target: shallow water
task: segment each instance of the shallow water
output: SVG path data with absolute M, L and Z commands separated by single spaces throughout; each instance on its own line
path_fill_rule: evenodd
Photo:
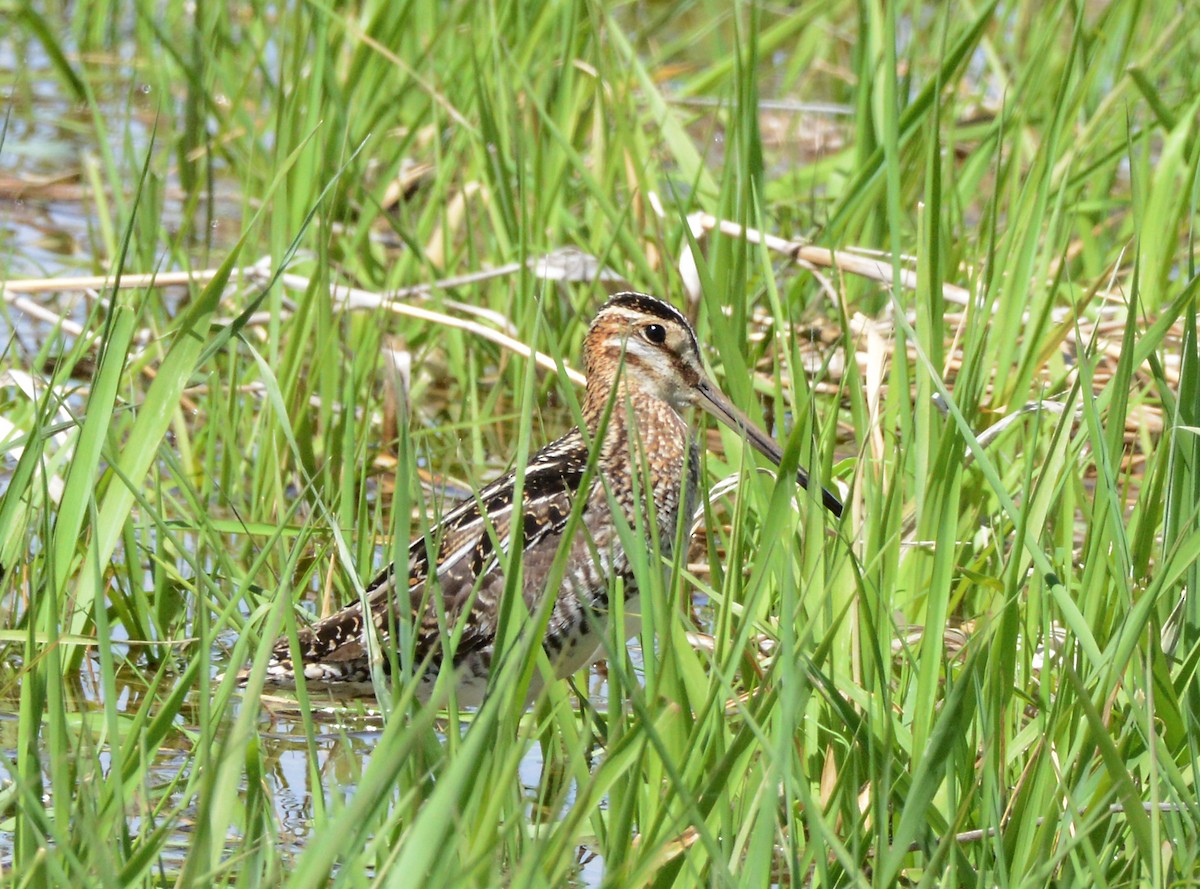
M 35 40 L 18 43 L 13 33 L 0 35 L 0 69 L 14 86 L 8 97 L 12 113 L 0 149 L 0 280 L 102 274 L 110 272 L 93 182 L 107 183 L 90 110 L 65 99 L 50 60 Z M 311 837 L 318 800 L 326 804 L 351 798 L 383 731 L 383 720 L 369 703 L 357 702 L 314 714 L 318 730 L 311 749 L 301 723 L 285 709 L 264 706 L 258 725 L 265 784 L 285 857 L 300 854 Z M 139 80 L 132 47 L 113 52 L 108 81 L 98 80 L 97 113 L 110 122 L 108 143 L 120 181 L 135 184 L 150 144 L 159 103 L 177 101 Z M 197 268 L 214 264 L 241 234 L 241 208 L 236 181 L 217 166 L 211 202 L 197 208 L 194 217 L 211 222 L 193 231 L 187 247 Z M 185 711 L 176 728 L 154 754 L 145 782 L 153 804 L 169 811 L 181 805 L 186 779 L 198 760 L 186 737 L 199 731 Z M 37 354 L 49 336 L 60 336 L 59 350 L 70 348 L 72 338 L 12 307 L 0 314 L 0 371 L 21 365 L 22 357 Z M 93 678 L 101 673 L 96 664 L 85 664 L 78 682 L 63 690 L 72 724 L 78 726 L 80 747 L 105 736 L 107 694 Z M 12 785 L 20 728 L 17 689 L 0 687 L 0 790 Z M 50 293 L 29 297 L 36 304 L 79 325 L 87 319 L 93 294 Z M 184 224 L 181 184 L 171 171 L 161 183 L 161 217 L 165 237 Z M 120 680 L 113 690 L 112 710 L 122 718 L 132 717 L 144 705 L 148 689 L 137 680 Z M 541 749 L 533 744 L 518 770 L 530 806 L 535 805 L 543 767 Z M 196 813 L 186 809 L 161 864 L 169 870 L 182 864 L 189 850 L 189 825 Z M 102 739 L 92 756 L 77 757 L 78 780 L 89 780 L 87 770 L 112 768 L 112 751 Z M 6 591 L 0 601 L 0 627 L 19 625 L 21 598 Z M 582 850 L 578 881 L 595 886 L 602 877 L 602 862 Z M 11 819 L 0 823 L 0 864 L 12 860 L 14 831 Z M 16 459 L 0 442 L 0 494 L 6 487 Z M 226 648 L 213 646 L 212 661 L 225 667 Z M 42 782 L 50 792 L 49 750 L 39 751 L 47 769 Z M 104 195 L 109 202 L 133 199 L 130 191 Z M 592 691 L 598 704 L 606 700 L 606 691 L 601 683 Z M 136 818 L 128 826 L 135 837 L 143 826 Z M 177 293 L 163 292 L 162 300 L 179 299 Z M 191 567 L 181 562 L 178 567 L 185 578 Z M 67 404 L 78 411 L 82 395 Z M 154 546 L 153 530 L 143 546 Z M 118 622 L 115 641 L 124 638 Z M 634 648 L 634 664 L 640 664 L 640 653 Z M 147 567 L 146 583 L 154 582 Z
M 298 858 L 313 835 L 316 808 L 339 807 L 351 801 L 385 727 L 373 700 L 357 698 L 339 702 L 314 702 L 312 752 L 294 700 L 281 696 L 265 696 L 261 704 L 257 735 L 265 794 L 273 810 L 278 852 L 284 860 Z M 140 785 L 126 803 L 126 812 L 176 810 L 183 804 L 190 771 L 198 767 L 197 752 L 186 739 L 201 731 L 192 721 L 198 702 L 193 694 L 175 728 L 158 747 Z M 80 730 L 73 742 L 82 745 L 70 764 L 75 786 L 92 780 L 93 769 L 106 773 L 114 766 L 109 746 L 102 741 L 97 749 L 90 741 L 105 736 L 104 693 L 86 677 L 98 673 L 98 664 L 85 665 L 81 681 L 65 688 L 69 722 Z M 19 703 L 15 692 L 0 698 L 0 788 L 12 786 L 19 736 Z M 194 803 L 177 814 L 177 829 L 157 861 L 168 873 L 182 867 L 191 848 L 190 827 L 198 816 Z M 518 770 L 530 813 L 536 805 L 543 764 L 541 748 L 533 743 Z M 117 682 L 114 711 L 123 718 L 131 718 L 144 705 L 147 689 L 137 681 Z M 14 853 L 14 824 L 0 820 L 0 868 L 9 869 Z M 44 744 L 39 754 L 43 765 L 43 802 L 48 811 L 53 807 L 51 757 Z M 581 866 L 575 885 L 596 885 L 602 874 L 600 860 L 589 858 Z M 151 827 L 134 814 L 126 823 L 131 837 Z M 237 853 L 242 837 L 228 836 L 229 854 Z M 235 703 L 229 718 L 235 718 L 239 708 Z M 605 690 L 597 683 L 597 696 Z

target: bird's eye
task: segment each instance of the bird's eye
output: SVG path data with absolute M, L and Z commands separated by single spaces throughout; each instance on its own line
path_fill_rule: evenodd
M 645 327 L 643 332 L 646 339 L 653 344 L 660 345 L 664 343 L 666 339 L 666 331 L 665 327 L 659 324 L 650 324 Z

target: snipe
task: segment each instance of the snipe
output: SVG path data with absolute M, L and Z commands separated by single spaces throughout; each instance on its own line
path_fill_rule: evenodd
M 446 515 L 430 532 L 409 545 L 407 583 L 398 583 L 393 566 L 386 569 L 366 589 L 366 606 L 378 637 L 386 646 L 390 629 L 409 619 L 415 636 L 415 658 L 421 669 L 419 697 L 427 699 L 448 649 L 441 636 L 443 626 L 459 633 L 453 656 L 459 706 L 478 706 L 485 692 L 494 649 L 499 601 L 504 589 L 504 557 L 519 522 L 524 600 L 533 614 L 547 595 L 553 596 L 543 646 L 559 677 L 570 675 L 595 661 L 601 652 L 612 574 L 622 577 L 627 613 L 637 614 L 637 583 L 618 536 L 614 507 L 633 528 L 638 510 L 657 523 L 659 545 L 669 556 L 681 510 L 688 518 L 699 481 L 696 437 L 683 417 L 687 408 L 700 407 L 745 436 L 751 445 L 778 465 L 782 455 L 779 446 L 727 400 L 703 372 L 696 336 L 684 316 L 663 301 L 640 293 L 620 293 L 601 307 L 585 338 L 583 360 L 587 383 L 582 412 L 587 438 L 599 450 L 594 473 L 586 474 L 590 450 L 579 427 L 534 454 L 525 470 L 522 502 L 514 509 L 514 473 L 498 479 Z M 369 682 L 371 669 L 362 604 L 355 603 L 299 632 L 298 662 L 286 637 L 277 641 L 265 676 L 268 684 L 293 685 L 299 668 L 309 683 L 332 685 Z M 565 577 L 559 589 L 545 589 L 553 561 L 562 546 L 567 546 Z M 586 498 L 573 540 L 563 541 L 573 504 L 580 497 Z M 843 504 L 826 489 L 819 492 L 826 508 L 840 517 Z M 808 475 L 801 469 L 798 483 L 808 489 Z M 377 669 L 388 670 L 391 659 L 385 656 Z

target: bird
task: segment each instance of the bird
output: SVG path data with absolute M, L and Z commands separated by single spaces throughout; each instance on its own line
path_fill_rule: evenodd
M 699 408 L 744 436 L 748 443 L 778 466 L 782 459 L 781 447 L 729 401 L 705 373 L 696 334 L 684 315 L 666 301 L 644 293 L 624 292 L 612 296 L 598 311 L 585 336 L 582 356 L 587 388 L 581 405 L 582 423 L 534 454 L 523 469 L 519 503 L 516 470 L 494 481 L 455 508 L 409 546 L 405 578 L 390 564 L 369 584 L 360 600 L 306 627 L 275 642 L 265 672 L 265 684 L 280 687 L 295 686 L 298 673 L 307 684 L 334 690 L 372 683 L 371 632 L 385 647 L 405 619 L 411 628 L 418 700 L 428 702 L 446 656 L 453 661 L 456 705 L 477 708 L 486 696 L 496 643 L 508 552 L 514 544 L 521 546 L 521 594 L 532 615 L 542 604 L 549 608 L 542 645 L 558 679 L 574 674 L 602 657 L 612 589 L 623 589 L 625 615 L 640 613 L 637 579 L 618 530 L 623 521 L 630 528 L 656 522 L 660 553 L 669 560 L 681 514 L 690 519 L 699 486 L 698 437 L 688 418 Z M 565 547 L 565 569 L 556 588 L 547 589 L 556 555 Z M 844 505 L 823 487 L 817 493 L 826 509 L 839 518 Z M 376 658 L 373 668 L 387 675 L 398 657 Z M 811 489 L 809 475 L 801 468 L 796 477 L 801 488 Z M 636 634 L 636 621 L 629 621 L 625 637 Z M 530 696 L 541 688 L 536 670 Z M 252 671 L 237 674 L 244 685 Z M 447 645 L 446 631 L 458 641 Z

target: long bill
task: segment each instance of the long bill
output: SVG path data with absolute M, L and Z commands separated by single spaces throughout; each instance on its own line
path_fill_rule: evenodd
M 727 397 L 708 380 L 702 376 L 695 388 L 699 395 L 698 405 L 731 428 L 745 436 L 753 447 L 777 466 L 781 464 L 783 455 L 781 448 L 773 439 L 760 429 L 741 411 L 729 401 Z M 823 505 L 837 517 L 841 517 L 844 504 L 832 493 L 822 486 L 821 497 Z M 797 479 L 800 486 L 807 490 L 812 490 L 808 474 L 802 467 L 797 470 Z

